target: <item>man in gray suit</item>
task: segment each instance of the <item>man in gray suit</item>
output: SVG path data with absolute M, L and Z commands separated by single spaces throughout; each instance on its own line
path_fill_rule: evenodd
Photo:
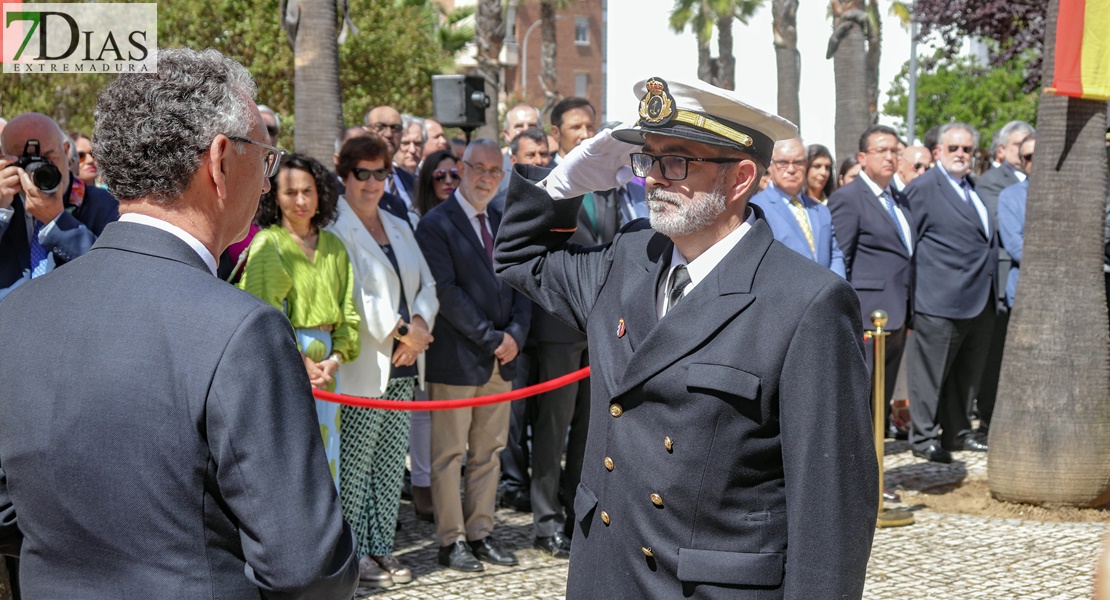
M 22 285 L 0 307 L 0 553 L 21 556 L 20 584 L 27 598 L 87 598 L 350 599 L 359 580 L 354 541 L 341 510 L 324 455 L 308 379 L 289 324 L 283 313 L 215 278 L 217 255 L 244 234 L 283 152 L 271 146 L 254 98 L 254 84 L 245 68 L 214 51 L 160 50 L 158 73 L 121 75 L 99 95 L 95 136 L 101 172 L 121 203 L 121 222 L 108 224 L 90 252 L 61 269 Z

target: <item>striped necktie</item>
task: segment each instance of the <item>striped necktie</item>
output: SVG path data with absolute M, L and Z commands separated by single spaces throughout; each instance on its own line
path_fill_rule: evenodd
M 36 219 L 30 241 L 30 253 L 31 279 L 36 278 L 46 274 L 49 265 L 48 260 L 48 253 L 39 241 L 39 234 L 44 224 Z
M 810 223 L 804 206 L 800 198 L 794 195 L 790 200 L 790 205 L 796 219 L 803 232 L 813 256 L 816 257 L 816 252 L 814 238 Z
M 894 222 L 899 238 L 908 251 L 911 249 L 908 243 L 896 210 L 892 197 L 885 189 L 881 194 L 881 197 L 887 210 Z

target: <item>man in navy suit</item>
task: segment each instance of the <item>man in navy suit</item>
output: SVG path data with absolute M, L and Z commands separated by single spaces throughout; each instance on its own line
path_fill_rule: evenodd
M 912 422 L 910 440 L 914 455 L 931 461 L 946 463 L 952 460 L 950 450 L 987 451 L 987 444 L 971 430 L 970 405 L 978 392 L 990 344 L 995 319 L 998 236 L 996 220 L 979 197 L 969 179 L 973 151 L 977 145 L 978 134 L 969 124 L 953 123 L 940 127 L 935 155 L 938 164 L 905 188 L 915 226 L 914 254 L 916 271 L 914 333 L 908 344 L 907 374 Z
M 436 341 L 428 350 L 426 379 L 431 400 L 460 399 L 510 391 L 515 373 L 517 355 L 524 344 L 531 315 L 531 303 L 494 273 L 492 260 L 495 238 L 502 212 L 489 206 L 504 172 L 497 142 L 483 138 L 471 142 L 459 163 L 460 185 L 454 195 L 424 216 L 415 234 L 435 279 L 441 308 L 434 330 Z M 482 571 L 482 561 L 500 565 L 517 565 L 516 555 L 500 546 L 491 536 L 500 466 L 499 454 L 507 442 L 510 410 L 508 403 L 432 412 L 432 490 L 440 564 L 460 571 Z M 465 492 L 460 496 L 461 467 L 466 455 Z
M 844 258 L 835 234 L 829 209 L 803 193 L 807 171 L 806 147 L 799 138 L 778 141 L 775 145 L 770 167 L 772 184 L 752 198 L 751 202 L 762 208 L 776 240 L 806 257 L 831 270 L 842 277 L 846 275 Z
M 223 600 L 350 600 L 358 583 L 358 555 L 326 462 L 308 379 L 289 322 L 282 312 L 216 278 L 217 258 L 228 245 L 243 237 L 280 160 L 252 98 L 255 86 L 245 68 L 213 50 L 161 49 L 157 73 L 120 75 L 98 97 L 95 136 L 101 173 L 120 199 L 124 215 L 106 227 L 88 254 L 11 292 L 0 308 L 0 554 L 21 556 L 20 583 L 25 598 L 143 599 L 216 598 Z
M 844 256 L 846 275 L 860 299 L 862 317 L 865 327 L 871 327 L 871 312 L 881 309 L 888 313 L 886 348 L 885 406 L 887 427 L 890 433 L 889 407 L 905 344 L 907 326 L 911 319 L 913 268 L 912 263 L 913 227 L 905 197 L 894 189 L 893 181 L 898 161 L 897 151 L 898 141 L 896 132 L 887 126 L 873 125 L 861 135 L 857 158 L 862 168 L 857 178 L 831 195 L 828 204 L 839 244 Z M 868 367 L 874 367 L 873 344 L 866 344 Z
M 1020 150 L 1023 168 L 1028 178 L 1006 188 L 998 196 L 998 223 L 1001 246 L 1006 249 L 1013 260 L 1007 279 L 1005 292 L 1006 306 L 1012 309 L 1016 295 L 1016 288 L 1021 266 L 1027 198 L 1029 186 L 1028 176 L 1032 175 L 1033 158 L 1035 150 L 1035 133 L 1029 133 L 1020 145 Z
M 83 194 L 73 192 L 74 175 L 70 170 L 67 158 L 70 148 L 57 124 L 47 116 L 37 113 L 26 113 L 13 119 L 4 130 L 0 145 L 3 151 L 0 157 L 0 300 L 21 284 L 40 276 L 88 251 L 107 224 L 118 219 L 118 202 L 106 191 L 90 186 L 82 186 Z M 52 194 L 39 190 L 25 172 L 13 164 L 23 152 L 28 140 L 38 140 L 40 154 L 57 168 L 61 176 L 61 184 Z

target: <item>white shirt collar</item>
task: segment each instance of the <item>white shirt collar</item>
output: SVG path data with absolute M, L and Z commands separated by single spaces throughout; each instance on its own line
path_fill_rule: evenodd
M 880 188 L 865 172 L 861 170 L 858 176 L 871 190 L 875 196 L 880 196 L 884 192 L 889 193 L 889 183 L 887 189 Z
M 732 250 L 755 224 L 755 216 L 754 211 L 749 205 L 747 209 L 747 217 L 743 223 L 723 238 L 715 243 L 694 260 L 689 262 L 679 251 L 677 246 L 673 246 L 670 265 L 661 285 L 661 302 L 657 302 L 657 313 L 660 317 L 668 310 L 666 290 L 670 283 L 674 269 L 681 265 L 686 265 L 691 281 L 684 291 L 683 296 L 687 295 L 703 280 L 710 274 L 713 270 Z
M 119 222 L 127 222 L 140 224 L 156 228 L 171 234 L 185 242 L 200 256 L 215 277 L 217 273 L 217 261 L 208 249 L 196 238 L 181 228 L 166 221 L 146 215 L 135 213 L 125 213 L 119 217 Z
M 478 214 L 487 214 L 485 210 L 479 211 L 467 200 L 464 198 L 461 190 L 456 190 L 455 196 L 459 204 L 462 208 L 468 220 L 475 220 Z

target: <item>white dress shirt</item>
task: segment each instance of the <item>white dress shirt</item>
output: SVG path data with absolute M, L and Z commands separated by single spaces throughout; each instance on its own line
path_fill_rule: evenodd
M 991 234 L 989 227 L 989 222 L 987 209 L 974 189 L 970 189 L 970 194 L 974 208 L 975 208 L 981 220 L 982 227 L 988 238 Z M 964 189 L 961 186 L 958 180 L 954 179 L 943 167 L 943 165 L 939 165 L 943 174 L 956 192 L 961 201 L 965 201 Z
M 874 181 L 869 178 L 865 172 L 861 171 L 857 177 L 863 180 L 875 196 L 878 203 L 883 211 L 889 213 L 884 200 L 881 196 L 884 192 L 890 195 L 895 211 L 898 217 L 898 225 L 903 235 L 907 249 L 912 256 L 913 248 L 913 238 L 909 224 L 900 206 L 895 202 L 893 202 L 893 196 L 890 192 L 889 187 L 885 190 L 879 187 Z
M 119 217 L 119 222 L 127 222 L 140 224 L 156 228 L 171 234 L 185 242 L 199 255 L 208 267 L 214 277 L 217 273 L 217 261 L 208 249 L 196 238 L 184 230 L 166 221 L 138 213 L 124 213 Z
M 703 280 L 710 274 L 713 270 L 738 243 L 755 224 L 754 211 L 748 206 L 746 219 L 741 225 L 707 249 L 693 261 L 688 261 L 679 251 L 677 246 L 673 247 L 670 264 L 666 275 L 662 280 L 657 291 L 657 316 L 661 319 L 669 310 L 669 288 L 674 270 L 681 265 L 685 265 L 691 280 L 682 293 L 684 298 Z
M 461 189 L 457 189 L 455 195 L 458 202 L 472 227 L 479 242 L 482 243 L 481 226 L 477 217 L 480 214 L 485 215 L 485 226 L 491 237 L 493 237 L 492 228 L 488 213 L 484 210 L 480 213 L 469 201 L 465 200 Z

